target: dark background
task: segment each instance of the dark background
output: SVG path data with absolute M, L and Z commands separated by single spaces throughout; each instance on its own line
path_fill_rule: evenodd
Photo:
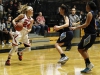
M 67 5 L 69 10 L 69 13 L 71 9 L 75 4 L 77 12 L 76 14 L 78 15 L 80 11 L 84 11 L 82 12 L 86 13 L 85 8 L 85 4 L 86 6 L 87 1 L 91 1 L 89 0 L 17 0 L 19 1 L 23 2 L 21 3 L 24 4 L 28 3 L 28 5 L 32 6 L 34 9 L 34 17 L 33 15 L 34 19 L 35 19 L 38 14 L 38 12 L 42 12 L 44 17 L 45 17 L 46 21 L 46 23 L 49 27 L 53 27 L 56 23 L 57 21 L 56 16 L 58 12 L 57 10 L 60 5 L 63 4 Z M 100 10 L 100 0 L 91 0 L 93 1 L 96 3 L 98 11 Z M 6 1 L 8 0 L 4 0 L 2 1 Z

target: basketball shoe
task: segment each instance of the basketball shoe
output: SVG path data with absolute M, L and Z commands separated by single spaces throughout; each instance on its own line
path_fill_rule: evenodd
M 22 52 L 17 52 L 18 58 L 21 62 L 22 60 Z
M 61 57 L 59 61 L 58 62 L 58 63 L 65 64 L 66 62 L 67 60 L 68 62 L 69 57 L 65 56 L 66 57 Z
M 95 66 L 91 63 L 88 65 L 87 66 L 83 71 L 82 69 L 81 73 L 87 73 L 91 71 L 91 69 Z
M 4 64 L 9 66 L 10 64 L 10 60 L 8 60 L 5 62 L 6 63 Z

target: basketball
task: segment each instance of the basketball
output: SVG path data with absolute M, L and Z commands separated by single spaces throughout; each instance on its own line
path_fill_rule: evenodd
M 23 29 L 23 24 L 20 22 L 19 21 L 16 25 L 15 30 L 20 31 Z

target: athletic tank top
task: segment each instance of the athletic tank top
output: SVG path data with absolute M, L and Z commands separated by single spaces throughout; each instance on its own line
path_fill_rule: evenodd
M 26 14 L 23 19 L 19 20 L 23 23 L 23 27 L 27 28 L 28 30 L 30 28 L 30 24 L 32 19 L 31 17 L 29 18 L 27 18 Z
M 63 16 L 60 15 L 59 21 L 58 25 L 60 26 L 64 24 L 65 24 L 65 20 Z M 61 33 L 64 32 L 70 31 L 69 27 L 70 26 L 66 27 L 58 31 L 59 32 Z
M 89 25 L 85 28 L 84 27 L 84 32 L 87 34 L 95 34 L 96 33 L 95 24 L 95 13 L 92 11 L 91 10 L 92 15 L 92 19 Z

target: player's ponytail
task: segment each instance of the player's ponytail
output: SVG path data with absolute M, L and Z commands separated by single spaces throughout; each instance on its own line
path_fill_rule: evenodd
M 22 5 L 20 9 L 17 11 L 20 13 L 25 14 L 27 10 L 27 6 L 28 8 L 27 4 L 23 5 Z
M 64 5 L 63 3 L 60 7 L 61 8 L 66 11 L 64 13 L 67 17 L 69 15 L 68 6 Z

